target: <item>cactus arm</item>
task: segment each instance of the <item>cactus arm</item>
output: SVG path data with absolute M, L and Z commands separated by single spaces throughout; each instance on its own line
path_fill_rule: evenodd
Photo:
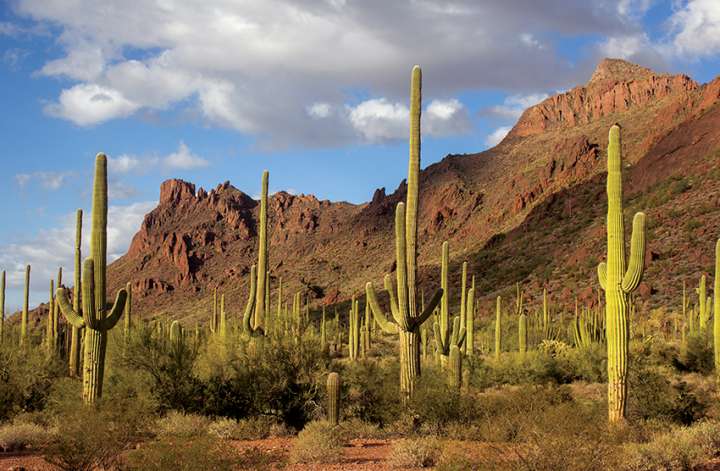
M 405 209 L 405 203 L 398 203 L 396 209 L 395 222 L 396 244 L 396 261 L 398 305 L 398 314 L 397 319 L 399 327 L 404 331 L 408 331 L 408 320 L 409 316 L 408 293 L 407 263 L 406 256 L 407 251 L 405 234 L 406 232 Z
M 255 300 L 256 298 L 256 265 L 252 265 L 250 273 L 250 285 L 248 298 L 245 309 L 243 317 L 243 327 L 244 331 L 248 333 L 252 331 L 252 320 Z
M 466 335 L 466 329 L 462 324 L 461 326 L 460 318 L 456 317 L 453 322 L 453 330 L 454 344 L 458 347 L 462 345 L 465 339 Z
M 56 297 L 61 311 L 65 317 L 68 322 L 73 326 L 77 328 L 82 328 L 85 324 L 83 317 L 79 315 L 73 308 L 70 302 L 69 302 L 66 289 L 61 287 L 56 290 Z
M 371 310 L 375 319 L 382 330 L 389 334 L 395 334 L 399 333 L 399 329 L 398 325 L 388 321 L 387 317 L 377 301 L 377 297 L 373 286 L 371 282 L 366 283 L 366 289 L 367 301 L 370 305 Z
M 391 313 L 395 323 L 399 325 L 401 319 L 396 296 L 394 288 L 391 277 L 388 273 L 384 278 L 384 286 L 389 296 L 390 301 Z
M 629 265 L 622 281 L 622 288 L 624 292 L 629 293 L 635 290 L 641 281 L 644 270 L 645 248 L 645 213 L 639 212 L 634 216 L 631 240 L 631 248 Z
M 438 289 L 433 296 L 419 317 L 413 319 L 412 330 L 420 327 L 432 314 L 435 309 L 442 299 L 443 293 L 443 289 Z
M 598 264 L 597 271 L 599 283 L 602 289 L 605 290 L 606 288 L 607 270 L 607 266 L 605 262 L 602 262 Z
M 118 292 L 114 303 L 108 316 L 100 321 L 102 331 L 103 330 L 110 330 L 115 326 L 122 316 L 124 312 L 128 294 L 126 289 L 122 287 Z

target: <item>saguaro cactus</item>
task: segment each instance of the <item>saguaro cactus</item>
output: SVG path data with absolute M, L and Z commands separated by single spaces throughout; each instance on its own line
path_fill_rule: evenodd
M 361 335 L 359 309 L 359 303 L 353 295 L 351 302 L 351 307 L 349 312 L 348 331 L 348 351 L 350 360 L 356 361 L 360 353 L 361 345 Z
M 328 375 L 327 384 L 327 419 L 330 424 L 335 425 L 339 425 L 340 413 L 341 380 L 338 373 L 332 372 Z
M 0 343 L 2 343 L 4 339 L 4 329 L 5 307 L 6 279 L 6 272 L 2 271 L 0 278 Z
M 700 333 L 704 335 L 707 331 L 707 325 L 710 318 L 711 305 L 711 298 L 707 296 L 706 283 L 706 276 L 702 274 L 699 287 L 696 291 L 698 295 L 699 317 L 699 325 Z
M 502 328 L 501 305 L 501 296 L 496 297 L 496 309 L 495 332 L 495 350 L 494 352 L 496 360 L 499 360 L 502 349 Z
M 527 351 L 528 334 L 527 321 L 527 316 L 523 311 L 518 318 L 518 339 L 519 351 L 521 358 L 525 358 L 524 357 Z
M 461 317 L 453 319 L 451 324 L 449 309 L 449 283 L 448 279 L 449 265 L 449 244 L 446 240 L 442 246 L 441 269 L 441 288 L 443 293 L 440 304 L 440 313 L 439 320 L 435 322 L 433 326 L 435 339 L 437 350 L 440 356 L 441 362 L 444 367 L 453 367 L 450 363 L 450 351 L 452 346 L 462 347 L 466 336 L 466 330 L 463 316 L 465 308 L 462 309 Z M 462 297 L 462 303 L 466 302 L 464 293 Z
M 462 384 L 462 353 L 460 348 L 456 345 L 452 345 L 450 349 L 449 359 L 451 374 L 452 384 L 454 388 L 460 389 Z
M 416 275 L 417 269 L 417 211 L 419 188 L 420 151 L 421 77 L 420 66 L 415 66 L 412 70 L 410 120 L 410 153 L 408 171 L 406 203 L 398 203 L 395 215 L 395 234 L 397 293 L 393 285 L 389 274 L 385 276 L 385 287 L 390 296 L 391 310 L 395 323 L 389 322 L 385 313 L 380 306 L 372 283 L 368 282 L 366 286 L 367 299 L 377 322 L 386 333 L 399 333 L 400 363 L 400 390 L 405 400 L 412 394 L 416 377 L 421 374 L 420 350 L 420 337 L 419 328 L 432 313 L 442 296 L 442 290 L 438 290 L 423 312 L 419 311 L 416 301 L 417 295 Z
M 30 280 L 31 266 L 27 264 L 25 274 L 24 298 L 23 309 L 21 319 L 20 344 L 22 346 L 26 343 L 27 332 L 29 309 L 29 290 Z
M 603 262 L 597 267 L 600 284 L 605 291 L 606 303 L 606 331 L 608 354 L 607 366 L 608 370 L 608 416 L 611 423 L 622 422 L 626 418 L 629 327 L 628 316 L 629 296 L 637 287 L 641 281 L 644 269 L 645 239 L 645 215 L 641 212 L 635 213 L 631 241 L 631 249 L 629 263 L 626 270 L 624 227 L 622 202 L 621 147 L 620 126 L 616 124 L 612 126 L 609 132 L 607 189 L 608 202 L 607 225 L 607 263 Z
M 82 278 L 81 274 L 82 268 L 81 250 L 83 210 L 78 208 L 76 215 L 76 230 L 75 247 L 74 270 L 73 308 L 76 313 L 81 314 L 81 296 Z M 69 357 L 68 361 L 69 373 L 70 377 L 77 377 L 80 373 L 80 327 L 70 324 L 71 333 Z
M 467 350 L 467 355 L 471 358 L 474 354 L 474 326 L 475 304 L 475 277 L 473 275 L 470 290 L 468 291 L 466 313 L 467 318 L 466 323 L 466 336 L 465 343 Z
M 126 285 L 127 298 L 125 306 L 124 321 L 124 327 L 123 332 L 125 340 L 127 340 L 129 336 L 132 325 L 132 286 L 129 281 Z
M 125 289 L 120 290 L 111 309 L 107 311 L 106 294 L 107 233 L 107 215 L 108 207 L 107 184 L 107 157 L 103 154 L 98 154 L 96 158 L 92 213 L 91 255 L 83 264 L 82 296 L 83 308 L 82 313 L 77 313 L 69 303 L 65 287 L 60 287 L 57 291 L 57 298 L 62 312 L 69 323 L 78 327 L 85 327 L 84 343 L 83 396 L 85 403 L 91 404 L 101 397 L 104 371 L 104 365 L 107 342 L 107 331 L 114 327 L 122 315 L 127 297 Z
M 265 311 L 268 258 L 267 229 L 267 215 L 268 187 L 269 173 L 266 169 L 262 175 L 262 184 L 260 210 L 258 223 L 259 233 L 258 261 L 254 276 L 251 269 L 251 276 L 256 277 L 254 285 L 255 296 L 250 298 L 247 305 L 243 322 L 244 330 L 249 334 L 253 336 L 264 336 L 264 330 L 263 324 Z
M 713 301 L 714 314 L 713 318 L 714 350 L 714 354 L 716 375 L 720 378 L 720 239 L 716 242 L 715 255 L 715 267 Z

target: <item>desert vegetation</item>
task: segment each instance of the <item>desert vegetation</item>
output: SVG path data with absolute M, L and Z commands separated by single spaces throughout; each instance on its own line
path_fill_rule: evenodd
M 597 266 L 597 278 L 586 281 L 598 294 L 592 303 L 559 304 L 547 289 L 533 295 L 540 303 L 528 303 L 520 275 L 511 297 L 498 295 L 483 307 L 479 287 L 486 286 L 463 259 L 459 283 L 450 282 L 451 246 L 446 240 L 438 254 L 439 284 L 429 293 L 420 288 L 418 277 L 421 134 L 421 69 L 411 71 L 410 146 L 406 196 L 394 209 L 394 239 L 385 242 L 396 258 L 390 273 L 382 274 L 385 293 L 378 292 L 371 280 L 348 301 L 334 305 L 312 305 L 306 292 L 287 293 L 280 278 L 271 277 L 269 259 L 282 256 L 271 251 L 268 196 L 269 172 L 262 173 L 256 261 L 248 270 L 247 301 L 242 309 L 227 306 L 224 293 L 215 288 L 206 322 L 188 326 L 170 314 L 151 320 L 134 311 L 130 279 L 111 304 L 107 302 L 108 177 L 106 156 L 97 155 L 94 177 L 90 257 L 81 261 L 82 212 L 78 210 L 73 289 L 64 285 L 61 270 L 52 282 L 43 328 L 31 328 L 28 295 L 31 266 L 27 266 L 24 309 L 17 317 L 4 320 L 5 272 L 0 280 L 0 402 L 0 452 L 8 456 L 28 454 L 42 458 L 47 469 L 301 469 L 315 465 L 335 469 L 435 468 L 442 470 L 602 470 L 709 470 L 720 454 L 720 409 L 718 405 L 720 362 L 720 240 L 716 246 L 712 296 L 706 275 L 697 280 L 697 288 L 678 283 L 677 301 L 646 313 L 633 297 L 646 271 L 646 215 L 634 214 L 627 257 L 623 205 L 621 126 L 609 128 L 606 183 L 607 213 L 605 232 L 606 260 Z

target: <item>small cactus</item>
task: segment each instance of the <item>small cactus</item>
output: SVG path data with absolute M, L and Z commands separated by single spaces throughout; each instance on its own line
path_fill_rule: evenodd
M 463 375 L 462 366 L 462 353 L 460 348 L 456 345 L 452 345 L 450 349 L 449 360 L 452 382 L 453 387 L 460 389 L 462 385 L 462 379 Z
M 82 311 L 81 295 L 82 289 L 82 260 L 81 253 L 83 209 L 78 209 L 76 213 L 76 230 L 74 262 L 73 310 L 80 315 Z M 81 327 L 70 324 L 71 331 L 70 348 L 68 361 L 69 375 L 75 377 L 80 375 L 80 357 Z
M 499 360 L 502 350 L 502 323 L 501 304 L 502 300 L 500 295 L 496 299 L 496 308 L 495 331 L 495 348 L 494 352 L 496 360 Z
M 335 372 L 331 372 L 328 376 L 327 383 L 327 419 L 330 424 L 335 426 L 339 424 L 340 416 L 341 381 L 339 374 Z
M 24 298 L 23 309 L 21 319 L 20 346 L 22 346 L 25 344 L 27 336 L 28 321 L 29 311 L 29 290 L 30 280 L 31 266 L 27 264 L 25 274 Z

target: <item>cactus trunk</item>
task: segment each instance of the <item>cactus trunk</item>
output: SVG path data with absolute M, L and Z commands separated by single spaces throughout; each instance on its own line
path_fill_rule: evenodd
M 340 415 L 340 405 L 341 385 L 341 381 L 338 373 L 333 372 L 328 375 L 327 384 L 327 419 L 330 424 L 335 425 L 339 425 Z
M 25 274 L 24 299 L 22 315 L 21 319 L 20 342 L 21 347 L 25 344 L 27 336 L 28 319 L 29 311 L 29 292 L 30 278 L 31 266 L 27 264 Z

